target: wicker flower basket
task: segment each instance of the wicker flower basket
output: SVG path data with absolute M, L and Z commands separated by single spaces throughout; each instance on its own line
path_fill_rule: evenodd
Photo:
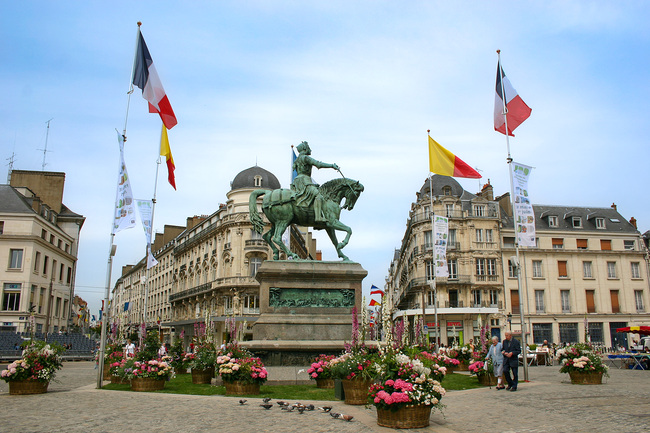
M 129 382 L 128 380 L 116 375 L 111 375 L 110 378 L 111 383 L 114 384 L 128 384 Z
M 492 374 L 482 374 L 477 376 L 479 384 L 485 386 L 492 386 L 497 385 L 497 378 Z
M 233 382 L 224 382 L 226 390 L 226 395 L 251 395 L 260 394 L 260 384 L 256 383 L 252 384 L 239 382 L 238 380 Z
M 132 391 L 153 391 L 160 390 L 164 389 L 165 380 L 161 380 L 154 378 L 136 378 L 131 380 L 131 387 Z
M 354 405 L 363 405 L 367 403 L 368 397 L 368 389 L 373 382 L 371 380 L 355 379 L 349 380 L 344 378 L 342 381 L 344 391 L 345 401 L 344 399 L 345 404 Z
M 104 364 L 103 373 L 103 380 L 107 381 L 111 379 L 110 366 L 109 362 Z
M 192 384 L 210 384 L 215 372 L 214 366 L 210 368 L 201 370 L 193 368 L 191 372 L 192 376 Z
M 334 387 L 334 379 L 328 378 L 330 379 L 320 379 L 316 378 L 316 384 L 317 388 L 326 389 L 333 389 Z
M 455 368 L 456 371 L 469 371 L 469 363 L 466 361 L 461 361 Z
M 49 382 L 44 382 L 32 380 L 24 380 L 20 381 L 9 381 L 9 391 L 10 395 L 20 395 L 39 394 L 46 393 L 48 388 Z
M 593 385 L 598 384 L 602 384 L 602 380 L 603 372 L 577 372 L 573 371 L 569 373 L 572 384 Z
M 432 409 L 432 405 L 417 405 L 415 406 L 406 406 L 394 411 L 383 409 L 377 409 L 377 424 L 380 426 L 392 428 L 421 428 L 429 426 L 430 415 Z

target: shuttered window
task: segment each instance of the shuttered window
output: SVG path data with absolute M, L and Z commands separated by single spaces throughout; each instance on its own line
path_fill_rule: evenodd
M 552 247 L 555 249 L 562 249 L 563 247 L 563 238 L 552 238 Z
M 520 307 L 519 294 L 517 290 L 511 290 L 511 300 L 512 314 L 520 314 Z
M 611 240 L 605 240 L 601 239 L 600 241 L 601 245 L 601 250 L 606 251 L 610 251 L 611 249 Z
M 562 278 L 564 278 L 568 277 L 567 268 L 567 261 L 558 261 L 558 276 Z
M 587 249 L 588 246 L 587 239 L 578 239 L 576 240 L 577 244 L 577 248 L 580 249 Z
M 612 308 L 612 313 L 620 313 L 619 296 L 619 291 L 617 290 L 611 290 L 610 293 Z
M 596 312 L 595 305 L 595 291 L 593 290 L 586 290 L 586 296 L 587 312 L 590 313 L 594 313 Z

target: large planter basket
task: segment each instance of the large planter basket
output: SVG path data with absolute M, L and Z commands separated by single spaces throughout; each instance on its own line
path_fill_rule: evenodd
M 497 385 L 497 378 L 492 374 L 483 374 L 477 376 L 479 384 L 485 386 L 492 386 Z
M 344 378 L 342 381 L 345 399 L 343 403 L 350 405 L 363 405 L 367 403 L 368 397 L 368 389 L 373 382 L 372 380 L 354 379 L 350 380 Z
M 377 409 L 377 424 L 380 426 L 392 428 L 421 428 L 429 426 L 432 407 L 431 405 L 404 406 L 395 411 L 384 409 Z
M 577 372 L 573 371 L 569 373 L 572 384 L 593 385 L 598 384 L 602 384 L 602 380 L 603 372 Z
M 105 380 L 107 381 L 111 379 L 110 365 L 109 363 L 105 363 L 104 365 L 103 372 L 103 380 Z
M 260 394 L 260 384 L 256 383 L 251 384 L 249 383 L 244 383 L 237 381 L 232 382 L 224 382 L 226 390 L 226 395 L 253 395 Z
M 317 377 L 316 382 L 317 388 L 326 389 L 333 389 L 334 387 L 334 379 L 328 378 L 330 379 L 318 379 Z
M 131 387 L 132 391 L 138 391 L 142 392 L 151 391 L 155 391 L 164 389 L 165 380 L 161 380 L 154 378 L 135 378 L 131 380 Z
M 461 361 L 455 368 L 456 371 L 469 371 L 469 363 L 466 361 Z
M 193 368 L 191 373 L 192 375 L 192 384 L 211 384 L 211 381 L 214 376 L 215 369 L 212 366 L 211 368 L 200 370 L 202 369 L 195 369 Z
M 32 380 L 24 380 L 20 381 L 9 381 L 9 391 L 10 395 L 20 395 L 39 394 L 46 393 L 48 388 L 49 382 L 44 382 Z
M 110 378 L 111 383 L 114 384 L 128 384 L 129 382 L 128 380 L 116 375 L 111 375 Z

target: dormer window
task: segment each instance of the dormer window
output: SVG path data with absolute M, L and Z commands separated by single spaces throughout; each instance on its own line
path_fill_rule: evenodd
M 573 228 L 582 228 L 582 222 L 581 217 L 572 217 L 572 222 Z
M 257 175 L 257 176 L 254 177 L 254 183 L 256 187 L 261 187 L 262 185 L 262 176 Z
M 450 186 L 446 186 L 442 189 L 444 197 L 445 196 L 451 196 L 452 190 Z
M 473 207 L 474 211 L 474 215 L 478 217 L 484 217 L 485 215 L 485 206 L 483 205 L 474 205 Z
M 548 219 L 548 223 L 549 227 L 558 227 L 558 217 L 556 216 L 549 216 Z
M 595 219 L 597 229 L 605 229 L 605 218 L 600 217 Z

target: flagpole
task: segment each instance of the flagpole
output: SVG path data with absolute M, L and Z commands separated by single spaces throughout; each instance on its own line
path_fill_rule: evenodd
M 517 213 L 515 203 L 512 163 L 513 161 L 510 150 L 508 125 L 505 89 L 503 81 L 503 74 L 500 62 L 500 50 L 497 50 L 498 60 L 498 69 L 499 79 L 501 83 L 501 95 L 503 110 L 505 133 L 507 148 L 507 162 L 509 170 L 510 191 L 511 197 L 511 203 L 513 214 L 513 225 L 517 264 L 514 263 L 517 274 L 517 278 L 519 302 L 522 342 L 522 349 L 524 373 L 524 380 L 529 381 L 528 371 L 526 327 L 524 313 L 524 306 L 522 292 L 521 267 L 518 236 L 517 231 Z
M 137 54 L 137 49 L 140 37 L 140 27 L 142 23 L 139 20 L 137 23 L 138 27 L 134 51 L 133 59 L 131 76 L 129 85 L 129 89 L 127 93 L 127 103 L 126 110 L 124 127 L 123 131 L 124 141 L 126 141 L 126 134 L 130 104 L 130 99 L 132 94 L 134 90 L 133 85 L 133 78 L 135 71 L 136 60 Z
M 434 317 L 436 333 L 436 350 L 438 350 L 440 346 L 440 327 L 438 322 L 437 301 L 437 290 L 435 270 L 435 264 L 434 266 L 434 271 L 432 277 L 433 277 L 431 285 L 433 291 L 434 297 L 433 301 L 434 303 Z M 432 175 L 431 171 L 429 171 L 430 195 L 430 205 L 431 225 L 432 259 L 433 264 L 435 256 L 434 227 L 434 216 L 435 214 L 433 204 L 433 198 Z M 427 130 L 428 136 L 431 130 Z M 424 314 L 424 307 L 423 312 Z
M 156 163 L 156 170 L 154 188 L 152 203 L 151 217 L 150 221 L 151 227 L 151 234 L 145 258 L 146 270 L 146 275 L 144 299 L 143 312 L 143 321 L 146 330 L 147 322 L 147 304 L 150 275 L 149 260 L 149 254 L 153 254 L 151 250 L 154 236 L 154 216 L 156 201 L 159 169 L 161 162 L 161 157 L 159 154 Z M 161 141 L 162 139 L 162 128 L 161 130 Z

